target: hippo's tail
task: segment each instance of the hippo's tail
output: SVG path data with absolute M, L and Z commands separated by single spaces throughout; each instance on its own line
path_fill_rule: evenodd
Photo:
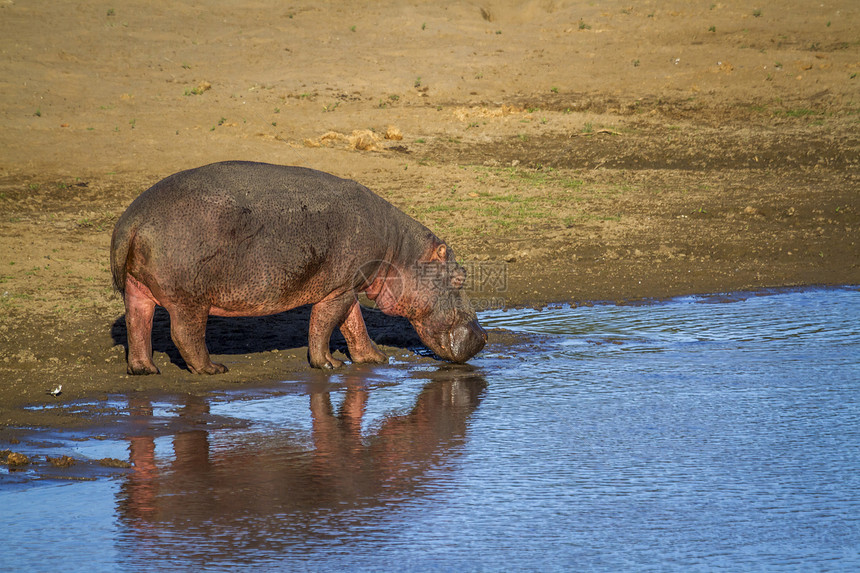
M 110 253 L 110 264 L 114 287 L 120 294 L 124 294 L 126 278 L 126 268 L 128 256 L 135 228 L 131 225 L 123 225 L 121 220 L 115 227 L 112 235 Z

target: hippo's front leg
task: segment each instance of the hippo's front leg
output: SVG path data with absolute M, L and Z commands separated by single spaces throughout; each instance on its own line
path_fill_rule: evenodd
M 347 316 L 340 329 L 347 343 L 352 361 L 356 363 L 383 363 L 387 362 L 387 356 L 376 348 L 368 334 L 358 301 L 353 295 L 353 302 L 349 309 Z
M 333 357 L 330 350 L 330 339 L 334 328 L 342 324 L 347 316 L 355 297 L 354 292 L 348 291 L 347 292 L 327 298 L 313 305 L 311 310 L 309 326 L 308 345 L 309 362 L 314 368 L 332 369 L 341 367 L 343 362 Z

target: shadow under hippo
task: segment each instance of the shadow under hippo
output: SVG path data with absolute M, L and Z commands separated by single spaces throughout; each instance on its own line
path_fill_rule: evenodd
M 213 354 L 222 355 L 250 354 L 306 348 L 311 309 L 311 304 L 277 314 L 258 317 L 210 317 L 207 326 L 206 338 L 208 347 Z M 389 316 L 376 309 L 360 307 L 371 339 L 377 345 L 413 350 L 423 355 L 433 356 L 423 343 L 408 320 L 401 317 Z M 178 349 L 171 339 L 169 314 L 164 308 L 158 307 L 155 312 L 152 331 L 153 351 L 166 353 L 172 364 L 182 368 L 188 368 Z M 128 341 L 125 314 L 113 321 L 110 332 L 114 345 L 123 345 L 128 353 Z M 334 331 L 331 340 L 331 349 L 349 355 L 347 343 L 340 331 Z

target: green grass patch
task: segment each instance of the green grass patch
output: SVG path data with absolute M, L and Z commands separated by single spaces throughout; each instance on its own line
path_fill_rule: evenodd
M 775 112 L 775 115 L 779 116 L 783 116 L 796 118 L 800 118 L 821 115 L 821 112 L 814 110 L 806 108 L 799 108 L 795 109 L 781 110 Z
M 431 228 L 444 228 L 445 239 L 457 241 L 469 237 L 511 235 L 535 236 L 548 230 L 561 230 L 578 225 L 592 225 L 610 221 L 620 221 L 622 216 L 615 198 L 635 189 L 630 185 L 606 183 L 589 183 L 578 178 L 574 172 L 547 167 L 529 168 L 518 166 L 495 167 L 487 166 L 473 166 L 464 168 L 474 174 L 474 179 L 457 182 L 450 194 L 450 187 L 436 191 L 430 190 L 434 200 L 402 205 L 408 213 Z M 459 224 L 453 225 L 454 213 Z
M 422 211 L 426 213 L 447 212 L 458 210 L 458 206 L 453 204 L 445 203 L 440 204 L 432 205 Z

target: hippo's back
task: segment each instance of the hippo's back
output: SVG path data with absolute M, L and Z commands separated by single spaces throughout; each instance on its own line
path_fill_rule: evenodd
M 204 276 L 197 269 L 209 270 L 216 256 L 227 265 L 243 270 L 243 265 L 270 268 L 275 265 L 298 272 L 319 264 L 344 243 L 363 231 L 387 235 L 380 227 L 411 225 L 408 218 L 387 202 L 360 184 L 312 169 L 250 162 L 231 161 L 212 164 L 174 174 L 158 182 L 135 199 L 116 224 L 112 241 L 111 260 L 115 284 L 121 292 L 125 281 L 126 262 L 132 241 L 147 254 L 145 259 L 173 270 L 162 274 Z
M 203 210 L 233 205 L 262 210 L 262 214 L 271 210 L 282 212 L 297 209 L 306 211 L 323 212 L 338 204 L 343 205 L 352 202 L 366 202 L 373 194 L 357 183 L 326 173 L 307 168 L 238 161 L 230 161 L 212 164 L 180 172 L 163 179 L 139 196 L 128 209 L 132 212 L 143 211 L 149 216 L 162 212 L 177 215 L 200 216 Z
M 251 162 L 230 161 L 212 164 L 174 174 L 158 182 L 134 200 L 117 224 L 118 231 L 167 237 L 175 245 L 186 245 L 190 241 L 198 242 L 204 236 L 221 243 L 235 239 L 248 229 L 260 228 L 275 235 L 288 231 L 293 237 L 281 237 L 285 239 L 316 236 L 319 241 L 354 225 L 359 219 L 363 225 L 372 225 L 376 218 L 399 219 L 393 206 L 358 183 L 313 169 Z

